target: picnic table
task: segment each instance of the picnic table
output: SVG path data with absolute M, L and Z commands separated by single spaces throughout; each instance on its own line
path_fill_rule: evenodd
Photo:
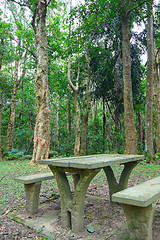
M 109 185 L 110 199 L 111 199 L 112 194 L 127 188 L 128 182 L 129 177 L 132 170 L 137 164 L 140 161 L 144 159 L 144 155 L 136 155 L 114 154 L 102 154 L 98 155 L 81 156 L 62 158 L 57 158 L 39 161 L 40 164 L 44 164 L 49 166 L 54 175 L 56 179 L 59 190 L 61 203 L 61 221 L 62 227 L 67 228 L 69 227 L 74 232 L 81 232 L 84 228 L 84 210 L 85 198 L 88 187 L 91 181 L 100 170 L 103 169 L 107 177 L 108 185 Z M 121 174 L 119 182 L 117 182 L 113 171 L 112 166 L 123 163 L 124 167 Z M 68 178 L 66 172 L 74 173 L 73 177 L 74 185 L 74 195 L 71 191 Z

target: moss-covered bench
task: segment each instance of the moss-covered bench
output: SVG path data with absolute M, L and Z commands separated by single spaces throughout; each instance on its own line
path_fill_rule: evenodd
M 128 228 L 131 234 L 131 238 L 135 240 L 152 240 L 152 225 L 155 207 L 156 207 L 156 202 L 160 197 L 160 177 L 158 177 L 137 185 L 127 189 L 123 190 L 112 195 L 112 201 L 121 203 L 123 209 L 126 216 L 126 217 Z
M 15 178 L 15 181 L 19 182 L 24 184 L 26 197 L 26 202 L 25 207 L 28 212 L 32 214 L 34 214 L 38 212 L 39 195 L 42 182 L 43 181 L 54 179 L 56 179 L 55 178 L 52 172 L 48 172 L 48 173 L 39 174 L 24 176 L 22 176 Z M 71 175 L 71 173 L 67 173 L 70 175 Z

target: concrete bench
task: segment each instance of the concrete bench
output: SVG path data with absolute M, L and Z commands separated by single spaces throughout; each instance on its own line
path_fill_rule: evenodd
M 43 181 L 54 179 L 56 179 L 55 178 L 52 172 L 47 173 L 39 174 L 38 174 L 26 176 L 23 176 L 15 178 L 15 181 L 19 182 L 24 184 L 26 197 L 26 202 L 25 207 L 28 212 L 32 214 L 34 214 L 38 212 L 39 195 L 42 182 Z M 72 175 L 71 173 L 67 173 L 67 175 Z
M 126 216 L 126 220 L 127 222 L 128 228 L 131 234 L 131 238 L 135 240 L 152 240 L 152 226 L 153 218 L 157 200 L 160 199 L 160 177 L 156 177 L 158 178 L 155 178 L 145 182 L 124 190 L 123 190 L 112 195 L 112 201 L 121 203 L 123 209 Z

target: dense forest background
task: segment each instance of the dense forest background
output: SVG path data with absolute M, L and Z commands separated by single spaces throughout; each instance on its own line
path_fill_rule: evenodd
M 0 20 L 0 130 L 1 134 L 0 145 L 1 150 L 0 155 L 1 160 L 19 152 L 32 156 L 32 162 L 36 162 L 40 159 L 48 158 L 49 151 L 55 156 L 60 155 L 64 156 L 109 153 L 145 154 L 149 162 L 150 161 L 160 158 L 160 38 L 160 6 L 158 2 L 148 1 L 129 1 L 87 0 L 79 3 L 62 1 L 30 0 L 11 0 L 1 1 Z M 147 62 L 142 60 L 143 55 L 147 55 Z

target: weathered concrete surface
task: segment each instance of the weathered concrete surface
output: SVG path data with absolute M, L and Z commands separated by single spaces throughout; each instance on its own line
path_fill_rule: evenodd
M 65 167 L 83 169 L 91 169 L 102 168 L 108 166 L 110 166 L 116 164 L 123 164 L 128 162 L 139 161 L 143 160 L 144 159 L 144 155 L 136 155 L 116 154 L 101 154 L 99 155 L 93 155 L 83 156 L 64 158 L 60 158 L 41 160 L 39 162 L 40 164 L 56 166 L 61 167 Z
M 112 199 L 113 201 L 125 204 L 128 204 L 137 206 L 142 207 L 146 207 L 160 199 L 160 177 L 158 177 L 137 185 L 130 188 L 124 190 L 120 192 L 113 194 Z
M 58 232 L 54 228 L 53 224 L 54 220 L 56 220 L 60 215 L 60 210 L 49 210 L 42 215 L 38 217 L 28 217 L 26 214 L 18 212 L 16 212 L 12 213 L 8 216 L 12 219 L 30 228 L 42 233 L 44 235 L 53 239 L 54 237 L 58 236 Z M 56 239 L 58 239 L 57 237 Z
M 29 184 L 24 184 L 26 196 L 26 201 L 25 208 L 26 206 L 26 211 L 31 212 L 29 213 L 34 214 L 38 212 L 38 208 L 39 196 L 41 186 L 41 182 L 35 182 L 37 183 Z
M 83 169 L 79 170 L 77 169 L 67 168 L 68 173 L 69 172 L 76 172 L 76 175 L 73 175 L 74 181 L 74 193 L 71 192 L 70 186 L 65 172 L 65 168 L 57 167 L 49 166 L 54 175 L 56 179 L 59 190 L 61 203 L 61 221 L 62 227 L 67 229 L 67 228 L 71 229 L 74 233 L 80 232 L 84 230 L 84 209 L 86 192 L 89 185 L 89 184 L 94 177 L 100 170 L 101 169 Z
M 156 205 L 156 203 L 152 204 L 147 207 L 141 207 L 133 206 L 125 204 L 122 204 L 122 207 L 125 213 L 127 222 L 128 228 L 131 234 L 131 238 L 134 240 L 152 240 L 152 225 L 154 213 Z

